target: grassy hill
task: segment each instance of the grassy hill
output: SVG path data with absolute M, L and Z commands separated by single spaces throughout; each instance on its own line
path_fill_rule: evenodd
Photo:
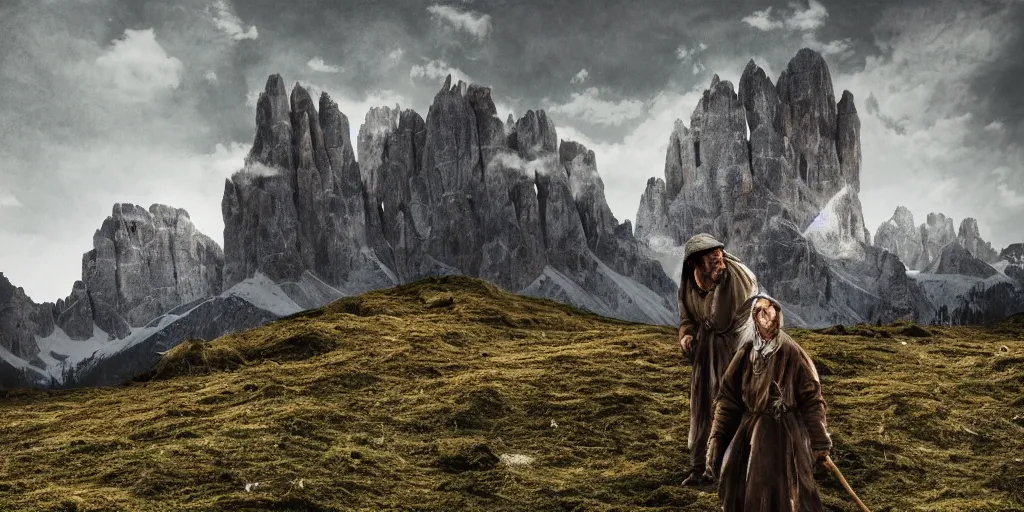
M 90 511 L 98 510 L 714 510 L 717 502 L 714 492 L 680 487 L 687 465 L 686 388 L 689 376 L 671 328 L 634 324 L 591 315 L 554 302 L 511 295 L 479 280 L 454 277 L 428 280 L 352 298 L 211 342 L 188 342 L 169 352 L 153 372 L 126 386 L 97 389 L 0 392 L 0 510 Z M 821 366 L 837 463 L 872 511 L 937 510 L 1024 511 L 1024 320 L 1017 318 L 992 328 L 923 328 L 911 325 L 833 329 L 824 332 L 790 331 Z M 830 510 L 856 510 L 833 477 L 822 475 L 823 494 Z

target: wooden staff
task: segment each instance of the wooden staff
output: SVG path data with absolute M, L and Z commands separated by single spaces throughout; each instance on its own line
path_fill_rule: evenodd
M 841 484 L 848 493 L 859 506 L 863 512 L 871 512 L 861 500 L 860 500 L 838 468 L 832 460 L 830 456 L 826 456 L 824 460 L 825 465 L 835 476 L 839 480 Z

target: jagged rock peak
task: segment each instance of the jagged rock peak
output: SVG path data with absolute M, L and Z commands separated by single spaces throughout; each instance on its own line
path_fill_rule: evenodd
M 22 287 L 15 287 L 0 271 L 0 347 L 5 348 L 13 354 L 26 360 L 33 360 L 40 350 L 35 340 L 35 336 L 47 337 L 54 331 L 54 324 L 52 315 L 53 307 L 52 303 L 37 305 L 26 295 Z
M 778 81 L 777 87 L 780 98 L 787 107 L 783 126 L 786 135 L 792 137 L 797 133 L 802 133 L 805 137 L 811 135 L 810 128 L 817 128 L 819 136 L 829 139 L 834 139 L 836 132 L 836 104 L 833 84 L 827 63 L 821 54 L 809 48 L 802 48 L 789 62 L 785 71 Z
M 268 166 L 289 169 L 293 169 L 292 136 L 292 126 L 290 118 L 290 103 L 284 82 L 280 75 L 274 74 L 269 76 L 265 87 L 265 91 L 261 93 L 257 102 L 256 113 L 256 132 L 253 145 L 245 160 L 247 165 L 256 162 Z
M 1008 261 L 1011 263 L 1019 265 L 1024 265 L 1024 243 L 1015 243 L 1009 245 L 1001 250 L 999 254 L 999 259 Z
M 127 334 L 127 325 L 142 326 L 157 316 L 183 303 L 220 293 L 223 279 L 224 253 L 214 241 L 196 229 L 186 210 L 158 204 L 151 205 L 148 211 L 142 207 L 129 203 L 117 203 L 93 237 L 94 249 L 83 255 L 83 281 L 88 289 L 96 323 L 105 331 L 121 338 Z
M 913 213 L 903 205 L 897 207 L 891 220 L 901 227 L 907 227 L 911 228 L 915 227 Z
M 896 255 L 908 269 L 922 270 L 925 264 L 921 259 L 923 249 L 920 229 L 914 223 L 914 218 L 910 210 L 903 206 L 898 206 L 894 212 L 893 216 L 878 227 L 874 235 L 874 245 Z
M 957 240 L 971 255 L 985 262 L 991 263 L 999 260 L 998 255 L 990 243 L 982 239 L 978 225 L 977 220 L 973 218 L 965 218 L 961 223 L 957 235 Z
M 269 95 L 272 94 L 286 94 L 287 90 L 283 79 L 281 75 L 276 73 L 268 76 L 268 78 L 265 87 L 265 93 Z
M 583 165 L 596 170 L 596 157 L 594 152 L 582 144 L 568 140 L 561 140 L 559 147 L 559 156 L 562 164 L 568 167 L 578 156 L 583 155 Z
M 528 110 L 524 116 L 517 121 L 515 127 L 517 146 L 520 156 L 529 160 L 535 159 L 544 153 L 558 151 L 558 139 L 554 124 L 546 115 L 545 110 Z
M 838 115 L 841 116 L 853 114 L 857 114 L 857 111 L 854 100 L 854 96 L 849 90 L 844 90 L 841 99 L 838 104 Z
M 761 67 L 757 66 L 752 58 L 745 68 L 739 83 L 739 95 L 746 111 L 747 123 L 752 134 L 764 123 L 768 123 L 769 127 L 778 130 L 776 125 L 780 103 L 775 86 Z
M 990 277 L 998 273 L 994 268 L 972 255 L 958 243 L 952 242 L 943 247 L 938 257 L 928 267 L 927 271 L 936 274 L 956 274 L 984 278 Z

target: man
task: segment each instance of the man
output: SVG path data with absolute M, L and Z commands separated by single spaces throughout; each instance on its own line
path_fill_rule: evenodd
M 706 448 L 714 413 L 713 402 L 721 377 L 738 346 L 737 331 L 749 316 L 749 311 L 741 308 L 745 300 L 757 290 L 756 277 L 745 265 L 724 250 L 724 245 L 708 234 L 700 233 L 689 239 L 684 246 L 684 262 L 678 295 L 681 324 L 679 328 L 679 342 L 692 367 L 690 390 L 690 422 L 688 444 L 691 454 L 691 472 L 682 485 L 699 486 L 712 482 L 704 476 Z
M 833 444 L 826 430 L 826 409 L 817 372 L 808 354 L 782 330 L 783 318 L 781 304 L 766 295 L 758 295 L 748 300 L 745 309 L 750 312 L 743 334 L 744 342 L 723 376 L 707 453 L 707 476 L 719 475 L 719 497 L 724 512 L 761 512 L 780 511 L 821 512 L 823 508 L 813 474 L 815 462 L 824 460 Z

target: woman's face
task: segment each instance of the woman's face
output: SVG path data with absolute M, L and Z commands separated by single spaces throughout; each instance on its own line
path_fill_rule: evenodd
M 765 299 L 758 299 L 754 309 L 754 320 L 762 336 L 767 337 L 772 334 L 776 325 L 777 312 L 773 304 L 769 301 Z

